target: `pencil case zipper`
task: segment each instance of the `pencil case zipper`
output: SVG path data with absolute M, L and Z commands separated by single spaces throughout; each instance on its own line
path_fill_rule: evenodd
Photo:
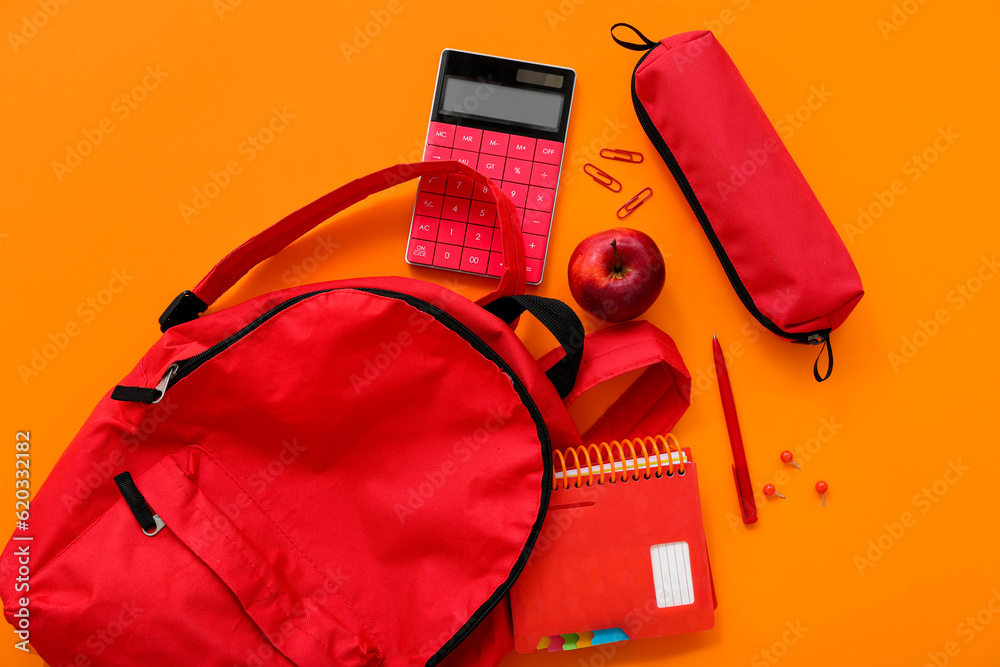
M 669 169 L 704 231 L 717 255 L 735 291 L 748 311 L 766 328 L 772 332 L 795 343 L 817 345 L 827 342 L 831 329 L 827 328 L 804 333 L 789 333 L 777 326 L 758 309 L 728 256 L 687 178 L 672 152 L 643 106 L 637 94 L 635 78 L 636 73 L 646 59 L 652 52 L 652 47 L 640 58 L 633 71 L 631 82 L 631 93 L 634 110 L 644 131 Z

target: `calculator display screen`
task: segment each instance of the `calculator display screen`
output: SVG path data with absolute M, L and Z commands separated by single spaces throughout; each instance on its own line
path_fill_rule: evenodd
M 442 114 L 459 116 L 478 117 L 503 123 L 524 125 L 554 131 L 558 130 L 564 102 L 564 94 L 507 86 L 489 82 L 446 76 L 440 108 Z

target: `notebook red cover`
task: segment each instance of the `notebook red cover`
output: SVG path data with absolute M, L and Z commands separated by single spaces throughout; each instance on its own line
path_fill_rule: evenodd
M 600 636 L 635 639 L 698 631 L 713 627 L 716 601 L 703 525 L 696 467 L 687 448 L 683 475 L 676 466 L 671 476 L 665 462 L 659 478 L 642 470 L 627 480 L 581 476 L 582 486 L 558 487 L 553 491 L 548 512 L 537 545 L 511 593 L 516 648 L 520 652 L 532 652 L 541 648 L 557 651 L 566 635 L 567 649 L 599 643 Z M 622 632 L 602 635 L 600 631 L 617 628 Z

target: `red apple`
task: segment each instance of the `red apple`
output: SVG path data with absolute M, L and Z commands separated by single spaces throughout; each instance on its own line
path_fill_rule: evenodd
M 568 270 L 569 283 L 572 295 L 582 308 L 596 318 L 612 322 L 622 322 L 638 317 L 650 307 L 660 294 L 665 281 L 665 267 L 662 255 L 654 241 L 644 232 L 627 228 L 615 228 L 592 235 L 581 241 L 572 254 Z

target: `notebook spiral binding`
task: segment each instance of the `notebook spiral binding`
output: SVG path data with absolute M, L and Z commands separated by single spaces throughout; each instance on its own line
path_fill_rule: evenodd
M 605 483 L 605 478 L 609 477 L 611 484 L 642 479 L 661 478 L 664 474 L 673 478 L 676 458 L 677 474 L 683 476 L 685 472 L 685 456 L 676 438 L 671 432 L 665 435 L 647 436 L 642 438 L 615 440 L 610 443 L 590 444 L 553 452 L 553 468 L 552 489 L 589 486 Z M 567 464 L 571 456 L 573 464 Z

